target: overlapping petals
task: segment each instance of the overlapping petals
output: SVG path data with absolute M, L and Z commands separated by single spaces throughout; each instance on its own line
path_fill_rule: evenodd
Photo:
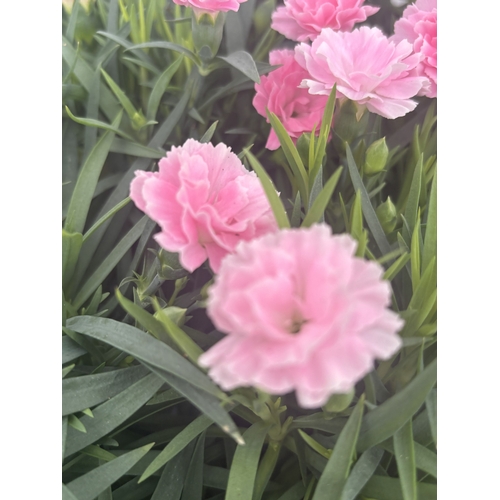
M 281 67 L 273 71 L 267 76 L 261 76 L 261 84 L 255 84 L 256 95 L 253 100 L 253 104 L 258 113 L 267 118 L 266 109 L 276 114 L 291 137 L 296 140 L 304 133 L 312 132 L 315 125 L 318 134 L 322 117 L 328 97 L 309 94 L 308 89 L 298 88 L 304 78 L 308 78 L 308 73 L 295 60 L 293 50 L 274 50 L 269 54 L 270 64 L 275 65 L 281 65 Z M 272 128 L 265 147 L 272 150 L 279 148 L 280 144 L 276 134 Z
M 430 81 L 430 88 L 422 90 L 421 95 L 425 95 L 428 97 L 437 97 L 437 0 L 418 0 L 415 4 L 409 5 L 404 11 L 401 19 L 396 22 L 394 26 L 395 35 L 391 38 L 396 42 L 406 40 L 412 44 L 414 52 L 420 54 L 422 57 L 417 69 L 419 74 L 428 77 Z
M 302 42 L 315 39 L 320 33 L 323 28 L 330 28 L 337 31 L 351 31 L 355 24 L 363 22 L 370 16 L 378 12 L 379 7 L 363 6 L 364 0 L 285 0 L 285 5 L 280 7 L 273 13 L 271 27 L 291 40 Z
M 217 328 L 228 335 L 200 357 L 199 364 L 209 368 L 209 374 L 223 389 L 228 390 L 241 386 L 254 386 L 273 394 L 282 394 L 295 390 L 300 406 L 310 408 L 324 404 L 332 393 L 348 393 L 360 379 L 374 368 L 374 358 L 387 359 L 400 349 L 401 341 L 397 334 L 404 322 L 389 309 L 391 292 L 389 283 L 382 280 L 383 269 L 378 264 L 354 257 L 356 242 L 348 235 L 332 236 L 330 228 L 324 223 L 310 228 L 284 230 L 239 244 L 234 253 L 224 258 L 214 285 L 210 288 L 207 312 Z
M 180 261 L 184 268 L 192 272 L 208 258 L 211 268 L 217 273 L 221 260 L 242 240 L 248 240 L 277 229 L 276 222 L 264 192 L 255 173 L 247 171 L 235 154 L 224 144 L 204 144 L 189 138 L 183 146 L 173 148 L 159 163 L 159 173 L 137 171 L 131 184 L 130 195 L 136 206 L 159 224 L 162 230 L 154 237 L 161 246 L 170 252 L 179 252 Z
M 341 98 L 349 98 L 370 111 L 391 119 L 403 116 L 416 108 L 417 102 L 411 99 L 430 83 L 426 77 L 417 75 L 417 67 L 421 59 L 421 55 L 413 53 L 412 45 L 406 40 L 396 43 L 391 41 L 377 28 L 362 27 L 351 32 L 336 32 L 328 28 L 324 29 L 311 45 L 303 43 L 294 48 L 297 62 L 310 73 L 309 78 L 303 80 L 302 85 L 308 88 L 311 94 L 328 95 L 337 83 L 337 95 Z

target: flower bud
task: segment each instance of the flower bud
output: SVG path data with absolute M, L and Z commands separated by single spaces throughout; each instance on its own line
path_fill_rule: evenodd
M 384 137 L 372 143 L 368 148 L 366 152 L 366 158 L 364 168 L 364 174 L 372 175 L 380 172 L 386 167 L 389 151 Z
M 193 10 L 192 17 L 192 33 L 194 45 L 198 54 L 204 59 L 209 60 L 216 56 L 220 46 L 223 34 L 223 28 L 226 16 L 226 12 L 206 12 Z
M 186 309 L 174 306 L 170 306 L 160 310 L 154 314 L 155 318 L 160 320 L 163 315 L 168 317 L 172 322 L 179 326 L 181 326 L 184 324 L 185 318 Z
M 391 233 L 395 229 L 397 222 L 397 213 L 395 205 L 394 205 L 391 200 L 389 196 L 386 201 L 381 204 L 377 207 L 376 212 L 377 216 L 384 231 L 387 234 Z
M 352 401 L 354 396 L 354 390 L 352 390 L 348 393 L 344 394 L 333 394 L 322 408 L 327 413 L 338 413 L 343 411 L 348 408 Z
M 263 34 L 265 30 L 269 28 L 271 21 L 271 17 L 272 13 L 276 10 L 276 0 L 266 0 L 256 8 L 254 16 L 254 22 L 256 30 L 256 34 L 259 36 Z
M 183 277 L 188 275 L 190 273 L 182 267 L 179 261 L 179 258 L 177 253 L 168 252 L 163 249 L 161 249 L 158 256 L 160 263 L 160 268 L 159 275 L 161 279 L 168 280 L 176 280 Z

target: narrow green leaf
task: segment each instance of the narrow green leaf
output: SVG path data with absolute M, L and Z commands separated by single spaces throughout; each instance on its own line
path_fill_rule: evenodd
M 324 212 L 332 196 L 339 179 L 342 172 L 343 168 L 339 167 L 326 183 L 324 187 L 319 194 L 308 211 L 302 224 L 302 227 L 308 227 L 317 222 L 324 220 Z M 319 176 L 321 173 L 321 168 L 318 174 Z
M 328 98 L 324 113 L 322 119 L 318 141 L 314 157 L 314 161 L 312 165 L 310 165 L 310 173 L 312 178 L 314 179 L 322 163 L 326 151 L 326 147 L 330 133 L 333 117 L 336 98 L 336 84 L 335 84 Z
M 148 445 L 125 454 L 114 460 L 103 465 L 72 481 L 66 486 L 81 500 L 94 500 L 96 496 L 119 479 L 141 459 L 152 447 L 154 443 Z
M 179 453 L 198 436 L 213 424 L 213 420 L 204 415 L 201 415 L 188 425 L 176 436 L 172 440 L 151 463 L 140 477 L 139 482 L 143 481 L 149 477 L 162 467 Z
M 103 166 L 108 154 L 111 143 L 114 137 L 114 133 L 107 131 L 100 139 L 89 155 L 82 168 L 76 183 L 68 210 L 65 222 L 65 230 L 69 233 L 83 233 L 84 228 L 93 194 L 96 186 Z M 113 122 L 113 126 L 116 126 L 121 122 L 121 111 Z
M 177 376 L 212 395 L 225 398 L 224 394 L 196 367 L 171 348 L 148 334 L 134 327 L 111 319 L 86 316 L 78 316 L 67 321 L 68 327 L 78 332 L 111 345 L 155 367 Z
M 239 50 L 227 56 L 221 56 L 217 57 L 230 65 L 238 70 L 253 81 L 258 84 L 260 83 L 260 77 L 255 63 L 251 55 L 247 51 Z
M 72 371 L 75 366 L 75 364 L 72 364 L 62 369 L 62 379 L 63 379 Z
M 271 440 L 262 459 L 257 472 L 254 491 L 253 500 L 261 500 L 264 492 L 275 469 L 280 453 L 282 443 Z
M 401 270 L 411 258 L 411 255 L 406 252 L 398 258 L 385 272 L 383 276 L 383 280 L 391 281 Z
M 175 51 L 183 54 L 193 61 L 196 65 L 200 65 L 200 60 L 192 51 L 181 45 L 172 42 L 162 41 L 155 42 L 149 42 L 133 45 L 125 49 L 125 53 L 130 50 L 135 50 L 143 48 L 161 48 Z
M 124 109 L 131 120 L 138 113 L 134 106 L 130 100 L 127 96 L 108 74 L 105 70 L 101 68 L 101 72 L 108 85 L 111 89 Z
M 90 93 L 95 72 L 82 57 L 78 55 L 70 42 L 63 36 L 62 39 L 62 52 L 63 60 L 70 66 L 74 65 L 73 73 L 88 92 Z M 121 110 L 115 97 L 103 83 L 101 83 L 99 94 L 100 98 L 99 105 L 103 112 L 109 120 L 113 120 Z
M 276 190 L 272 181 L 263 167 L 250 151 L 246 149 L 245 153 L 253 169 L 258 176 L 272 209 L 279 228 L 283 229 L 286 228 L 290 228 L 290 223 L 282 202 Z
M 429 421 L 430 426 L 435 446 L 437 447 L 437 393 L 435 389 L 432 389 L 426 399 L 426 405 Z
M 342 431 L 339 436 L 332 453 L 319 480 L 314 493 L 313 500 L 329 500 L 340 497 L 348 476 L 360 429 L 361 423 L 363 416 L 363 410 L 365 398 L 363 394 L 360 398 Z
M 181 500 L 202 500 L 203 488 L 204 451 L 205 445 L 205 433 L 203 432 L 198 438 L 196 444 L 187 473 L 183 490 Z
M 76 117 L 66 105 L 65 109 L 70 118 L 77 123 L 84 125 L 88 127 L 94 127 L 102 129 L 119 135 L 131 141 L 135 140 L 129 135 L 118 128 L 119 120 L 115 126 L 114 124 L 110 125 L 106 123 L 99 120 L 79 117 Z
M 302 482 L 303 481 L 299 481 L 287 490 L 284 494 L 280 496 L 277 500 L 303 500 L 305 492 L 306 492 L 306 488 Z
M 394 439 L 395 456 L 404 500 L 417 500 L 417 484 L 414 447 L 411 418 L 394 434 L 393 441 Z
M 83 284 L 73 302 L 74 307 L 79 309 L 118 264 L 125 254 L 139 238 L 143 232 L 145 227 L 149 220 L 147 216 L 143 216 L 130 230 L 113 249 L 84 284 Z M 100 223 L 102 228 L 104 223 Z
M 83 240 L 82 238 L 82 234 L 78 232 L 69 232 L 62 229 L 62 280 L 64 290 L 68 286 L 74 273 L 82 245 Z
M 418 410 L 425 400 L 429 392 L 436 382 L 437 374 L 437 363 L 435 359 L 402 390 L 373 410 L 367 413 L 363 420 L 357 446 L 358 451 L 364 451 L 373 446 L 389 438 L 409 420 Z
M 436 478 L 437 478 L 437 455 L 418 442 L 414 440 L 413 442 L 413 446 L 415 462 L 415 467 Z M 395 454 L 395 447 L 393 443 L 393 439 L 389 439 L 379 444 L 378 447 L 382 448 Z
M 365 451 L 357 461 L 352 470 L 346 482 L 341 495 L 340 500 L 355 500 L 362 489 L 370 478 L 374 473 L 384 453 L 380 448 L 374 447 Z
M 399 479 L 396 479 L 377 475 L 373 475 L 360 493 L 364 496 L 372 499 L 383 500 L 404 500 Z M 437 488 L 435 484 L 424 483 L 420 482 L 417 486 L 417 491 L 419 500 L 437 500 Z
M 381 226 L 375 211 L 372 205 L 367 191 L 360 176 L 350 148 L 348 144 L 346 144 L 346 153 L 349 172 L 355 190 L 361 192 L 362 204 L 363 213 L 368 226 L 382 254 L 386 254 L 391 251 L 391 247 Z
M 66 485 L 62 484 L 62 500 L 81 500 L 75 496 L 72 492 Z
M 420 280 L 420 271 L 421 273 L 420 260 L 421 251 L 420 246 L 420 218 L 418 215 L 411 239 L 411 271 L 412 287 L 414 294 L 418 287 Z
M 143 362 L 148 368 L 162 378 L 181 395 L 182 395 L 194 405 L 205 415 L 210 418 L 226 433 L 232 437 L 235 441 L 239 443 L 243 442 L 238 430 L 228 413 L 222 406 L 219 399 L 178 377 L 172 374 Z
M 112 152 L 143 158 L 156 159 L 160 159 L 165 156 L 165 151 L 162 149 L 156 149 L 147 147 L 140 144 L 136 142 L 132 142 L 128 140 L 119 139 L 116 136 L 111 145 L 110 150 Z
M 237 447 L 231 466 L 225 499 L 229 500 L 252 500 L 256 475 L 261 451 L 269 427 L 260 421 L 247 429 L 243 435 L 246 444 Z
M 175 74 L 183 61 L 183 57 L 178 57 L 160 76 L 157 80 L 149 97 L 146 114 L 147 120 L 155 120 L 161 99 L 167 88 L 172 78 Z
M 93 225 L 83 236 L 82 243 L 86 241 L 93 233 L 95 231 L 106 221 L 112 217 L 120 210 L 125 206 L 132 200 L 128 197 L 122 201 L 105 214 L 97 221 Z
M 310 436 L 301 430 L 299 428 L 298 432 L 299 434 L 302 438 L 312 449 L 325 458 L 328 459 L 331 457 L 331 450 L 328 449 L 323 446 Z
M 87 351 L 67 336 L 62 336 L 62 364 L 72 361 L 77 358 L 87 353 Z
M 277 116 L 273 113 L 266 109 L 268 119 L 278 138 L 284 153 L 297 181 L 302 198 L 304 202 L 304 206 L 308 206 L 309 201 L 309 184 L 308 175 L 296 147 L 293 143 L 288 133 Z
M 175 460 L 170 460 L 166 463 L 151 500 L 179 500 L 181 495 L 194 447 L 194 440 L 186 446 L 175 456 Z
M 80 452 L 103 461 L 108 462 L 113 460 L 117 457 L 110 452 L 101 448 L 95 445 L 89 445 Z
M 70 378 L 62 381 L 62 414 L 65 415 L 71 414 L 99 404 L 118 394 L 136 382 L 143 378 L 148 374 L 148 370 L 141 366 L 136 366 L 130 368 L 96 374 Z
M 200 140 L 201 143 L 209 143 L 212 138 L 218 124 L 218 121 L 215 121 L 203 135 Z
M 77 22 L 78 14 L 80 10 L 80 0 L 75 0 L 72 5 L 71 12 L 66 31 L 66 36 L 69 41 L 73 43 L 75 30 Z
M 297 191 L 296 197 L 294 203 L 290 222 L 292 227 L 296 228 L 300 227 L 301 217 L 301 202 L 300 193 L 301 192 Z
M 69 415 L 68 419 L 68 423 L 72 428 L 81 433 L 86 433 L 87 431 L 85 425 L 74 415 Z
M 422 271 L 425 272 L 432 258 L 436 256 L 437 252 L 437 175 L 434 175 L 427 212 L 427 217 L 425 235 L 422 257 Z
M 68 430 L 65 456 L 67 457 L 91 444 L 95 443 L 99 439 L 105 436 L 120 425 L 132 415 L 150 399 L 153 394 L 165 383 L 154 374 L 150 374 L 129 387 L 111 399 L 94 409 L 94 418 L 84 416 L 81 420 L 87 430 L 86 434 L 75 431 Z
M 64 459 L 65 450 L 68 426 L 68 418 L 67 416 L 62 418 L 62 458 Z
M 414 171 L 404 215 L 409 227 L 403 226 L 403 238 L 408 244 L 416 223 L 419 205 L 420 193 L 422 188 L 421 181 L 422 176 L 423 154 L 421 154 Z

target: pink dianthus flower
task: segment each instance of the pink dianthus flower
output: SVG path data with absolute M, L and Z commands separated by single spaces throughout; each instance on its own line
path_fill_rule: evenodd
M 388 39 L 379 28 L 362 27 L 351 32 L 336 32 L 329 28 L 324 29 L 311 45 L 303 43 L 295 47 L 295 56 L 298 63 L 310 73 L 310 77 L 303 80 L 302 85 L 308 88 L 311 94 L 328 95 L 336 82 L 338 98 L 347 98 L 384 117 L 392 119 L 400 117 L 415 109 L 417 102 L 411 99 L 430 83 L 426 77 L 418 76 L 416 68 L 421 60 L 420 54 L 414 54 L 410 43 L 404 40 L 396 44 Z
M 331 28 L 337 31 L 351 31 L 356 23 L 364 22 L 368 17 L 378 12 L 379 7 L 367 6 L 362 6 L 365 0 L 285 0 L 285 5 L 280 7 L 273 13 L 271 27 L 289 39 L 301 42 L 315 39 L 323 28 Z
M 256 95 L 253 100 L 253 104 L 258 113 L 267 119 L 266 108 L 277 115 L 288 133 L 295 141 L 304 133 L 312 132 L 315 125 L 317 134 L 319 134 L 321 121 L 328 97 L 309 94 L 307 90 L 299 87 L 303 79 L 309 77 L 308 72 L 295 61 L 293 50 L 273 50 L 269 55 L 270 65 L 283 65 L 266 76 L 261 76 L 261 84 L 255 84 Z M 272 128 L 265 147 L 274 150 L 280 148 L 280 141 Z
M 309 228 L 283 230 L 238 245 L 234 253 L 224 259 L 214 284 L 209 290 L 207 312 L 216 327 L 228 335 L 200 357 L 200 366 L 209 367 L 209 374 L 225 391 L 242 386 L 253 386 L 277 395 L 295 390 L 300 406 L 307 408 L 318 407 L 326 402 L 332 393 L 348 393 L 359 380 L 374 368 L 374 358 L 389 359 L 401 346 L 401 339 L 397 334 L 404 322 L 389 309 L 391 290 L 389 283 L 382 280 L 383 270 L 379 264 L 354 257 L 356 242 L 348 234 L 332 236 L 330 226 L 319 224 Z
M 397 21 L 394 26 L 395 33 L 391 39 L 397 42 L 405 39 L 413 44 L 413 48 L 414 52 L 422 55 L 422 59 L 417 69 L 420 75 L 428 76 L 430 83 L 430 88 L 421 92 L 422 95 L 432 98 L 437 96 L 437 0 L 417 0 L 415 3 L 410 5 L 404 10 L 402 18 Z
M 159 173 L 136 171 L 130 189 L 130 196 L 138 208 L 159 224 L 162 231 L 154 236 L 160 247 L 172 252 L 179 252 L 180 263 L 191 273 L 208 258 L 211 268 L 217 273 L 222 258 L 232 251 L 239 241 L 251 239 L 277 229 L 276 221 L 259 180 L 254 172 L 247 171 L 236 155 L 224 144 L 213 145 L 201 143 L 189 138 L 182 147 L 174 147 L 159 162 Z
M 209 13 L 235 11 L 236 12 L 239 10 L 240 4 L 245 2 L 248 0 L 173 0 L 173 2 L 179 5 L 192 8 L 199 13 L 205 12 Z

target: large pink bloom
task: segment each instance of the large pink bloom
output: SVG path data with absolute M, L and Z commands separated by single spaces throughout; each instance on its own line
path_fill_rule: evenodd
M 404 322 L 389 308 L 391 293 L 389 282 L 382 281 L 383 270 L 379 264 L 354 257 L 356 242 L 348 235 L 332 235 L 329 226 L 321 224 L 310 228 L 285 230 L 240 244 L 234 254 L 225 257 L 213 286 L 209 289 L 208 314 L 217 328 L 228 335 L 200 357 L 200 365 L 210 368 L 209 374 L 223 389 L 228 390 L 241 386 L 253 386 L 274 394 L 283 394 L 295 389 L 301 407 L 313 408 L 324 404 L 332 393 L 346 393 L 365 375 L 373 369 L 375 358 L 387 359 L 400 349 L 401 341 L 397 333 Z
M 266 107 L 272 112 L 276 114 L 291 137 L 296 140 L 305 132 L 312 132 L 315 125 L 318 134 L 321 121 L 328 97 L 309 94 L 307 90 L 299 87 L 303 79 L 310 75 L 295 60 L 293 50 L 275 50 L 269 53 L 269 60 L 272 65 L 282 65 L 281 67 L 273 71 L 267 76 L 261 76 L 261 84 L 255 84 L 256 95 L 253 100 L 253 105 L 259 113 L 267 119 Z M 272 150 L 279 148 L 280 144 L 276 134 L 272 128 L 265 148 Z
M 278 228 L 265 194 L 255 173 L 247 171 L 236 155 L 224 144 L 204 144 L 189 138 L 183 146 L 175 147 L 160 160 L 158 173 L 136 171 L 130 190 L 130 196 L 138 208 L 159 224 L 162 231 L 154 236 L 160 246 L 171 252 L 179 252 L 180 261 L 184 268 L 192 272 L 208 258 L 211 268 L 217 273 L 223 257 L 234 249 L 239 241 L 251 239 Z
M 427 91 L 423 91 L 421 94 L 431 98 L 437 96 L 437 0 L 417 0 L 416 3 L 409 6 L 404 10 L 402 18 L 397 21 L 394 26 L 395 34 L 391 39 L 397 42 L 405 39 L 412 43 L 414 52 L 418 53 L 422 55 L 422 60 L 418 67 L 419 74 L 423 75 L 428 77 L 431 83 L 430 87 Z
M 196 11 L 201 12 L 205 12 L 212 13 L 219 12 L 238 11 L 241 3 L 243 3 L 248 0 L 173 0 L 173 2 L 179 5 L 192 8 Z
M 338 31 L 351 31 L 356 23 L 364 22 L 368 17 L 378 12 L 380 7 L 362 6 L 365 0 L 285 0 L 285 5 L 280 7 L 273 13 L 271 27 L 291 40 L 302 42 L 315 39 L 323 28 L 331 28 Z
M 422 56 L 413 53 L 412 45 L 404 39 L 397 44 L 388 40 L 379 28 L 362 27 L 351 32 L 336 32 L 329 28 L 324 29 L 311 45 L 303 43 L 295 47 L 296 59 L 300 65 L 309 71 L 310 77 L 304 80 L 302 85 L 309 88 L 311 94 L 329 95 L 334 84 L 337 83 L 337 95 L 341 98 L 348 98 L 367 108 L 370 111 L 391 119 L 403 116 L 414 109 L 418 103 L 411 99 L 420 92 L 423 86 L 429 86 L 427 77 L 417 76 L 417 68 Z

